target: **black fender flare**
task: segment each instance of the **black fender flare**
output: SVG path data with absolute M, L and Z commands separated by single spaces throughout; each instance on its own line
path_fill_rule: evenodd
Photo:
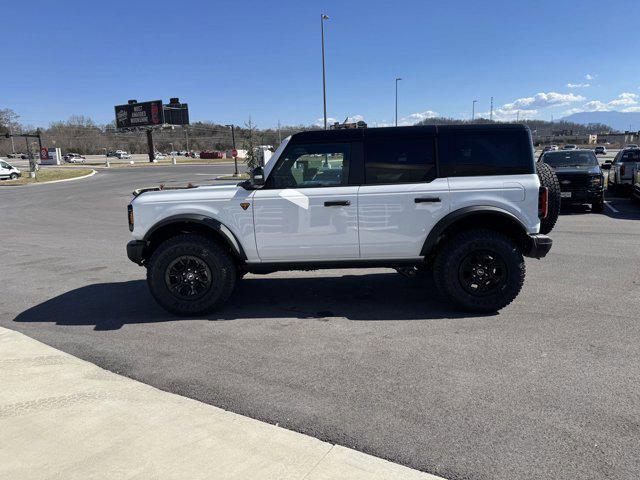
M 218 220 L 202 214 L 178 214 L 163 219 L 158 222 L 148 229 L 143 239 L 148 245 L 154 233 L 163 228 L 172 224 L 185 223 L 190 223 L 203 225 L 219 233 L 236 255 L 238 259 L 245 261 L 247 260 L 246 254 L 241 244 L 233 233 L 228 227 Z
M 421 256 L 427 256 L 438 243 L 441 237 L 449 227 L 460 221 L 476 216 L 484 215 L 488 215 L 505 220 L 512 224 L 517 224 L 519 228 L 517 232 L 519 238 L 525 239 L 529 239 L 529 235 L 522 223 L 515 215 L 508 211 L 498 207 L 486 205 L 488 206 L 472 206 L 464 207 L 449 213 L 437 222 L 427 236 L 420 253 Z M 486 228 L 492 228 L 489 224 Z

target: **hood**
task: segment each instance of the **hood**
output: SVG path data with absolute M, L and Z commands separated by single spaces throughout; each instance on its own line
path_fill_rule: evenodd
M 570 167 L 558 167 L 554 169 L 556 174 L 569 173 L 579 173 L 588 174 L 592 175 L 601 173 L 601 170 L 599 166 L 572 166 Z
M 139 189 L 134 192 L 136 204 L 164 202 L 200 201 L 223 200 L 233 199 L 239 192 L 244 192 L 249 193 L 245 189 L 235 184 L 225 184 L 227 185 L 205 186 L 195 186 L 191 185 L 180 187 L 155 187 Z

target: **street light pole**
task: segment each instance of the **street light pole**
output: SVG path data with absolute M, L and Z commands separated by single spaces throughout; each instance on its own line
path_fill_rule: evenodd
M 472 115 L 471 120 L 473 121 L 475 117 L 475 104 L 476 104 L 478 100 L 473 100 L 472 105 Z
M 402 80 L 402 78 L 396 76 L 395 81 L 395 125 L 397 128 L 398 124 L 398 81 Z
M 323 98 L 324 120 L 324 129 L 327 130 L 327 118 L 326 95 L 326 84 L 325 61 L 325 57 L 324 34 L 324 20 L 328 20 L 330 18 L 326 15 L 321 13 L 321 32 L 322 54 L 322 68 L 323 90 Z

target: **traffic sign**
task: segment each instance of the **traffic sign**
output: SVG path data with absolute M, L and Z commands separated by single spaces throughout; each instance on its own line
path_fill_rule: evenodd
M 233 149 L 231 152 L 233 157 L 237 157 L 238 156 L 238 152 L 237 149 Z
M 43 160 L 47 160 L 49 159 L 49 155 L 48 148 L 44 147 L 43 146 L 40 150 L 40 159 Z

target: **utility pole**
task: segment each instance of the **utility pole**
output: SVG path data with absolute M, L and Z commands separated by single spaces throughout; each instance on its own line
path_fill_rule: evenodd
M 281 142 L 281 127 L 280 120 L 278 120 L 277 128 L 278 134 L 278 146 Z
M 151 128 L 148 128 L 146 133 L 147 135 L 147 140 L 149 152 L 148 153 L 149 158 L 149 162 L 154 162 L 155 160 L 155 151 L 153 139 L 153 132 Z
M 402 78 L 396 76 L 395 81 L 395 125 L 397 128 L 398 124 L 398 81 L 402 80 Z
M 189 152 L 189 141 L 188 130 L 186 126 L 183 127 L 184 129 L 186 141 L 186 151 Z
M 323 97 L 324 119 L 324 129 L 327 130 L 327 118 L 326 95 L 326 85 L 325 62 L 325 57 L 324 34 L 324 20 L 328 20 L 330 18 L 326 15 L 321 13 L 321 31 L 322 53 L 322 68 L 323 90 Z
M 14 142 L 12 134 L 11 126 L 9 126 L 9 131 L 11 142 L 12 149 L 12 153 L 15 154 L 15 149 Z
M 492 95 L 490 101 L 490 121 L 493 121 L 493 103 L 494 99 Z
M 519 122 L 519 110 L 517 110 L 516 124 L 517 123 Z
M 475 117 L 475 104 L 476 104 L 478 100 L 473 100 L 472 105 L 472 115 L 471 119 L 473 123 L 473 121 Z

